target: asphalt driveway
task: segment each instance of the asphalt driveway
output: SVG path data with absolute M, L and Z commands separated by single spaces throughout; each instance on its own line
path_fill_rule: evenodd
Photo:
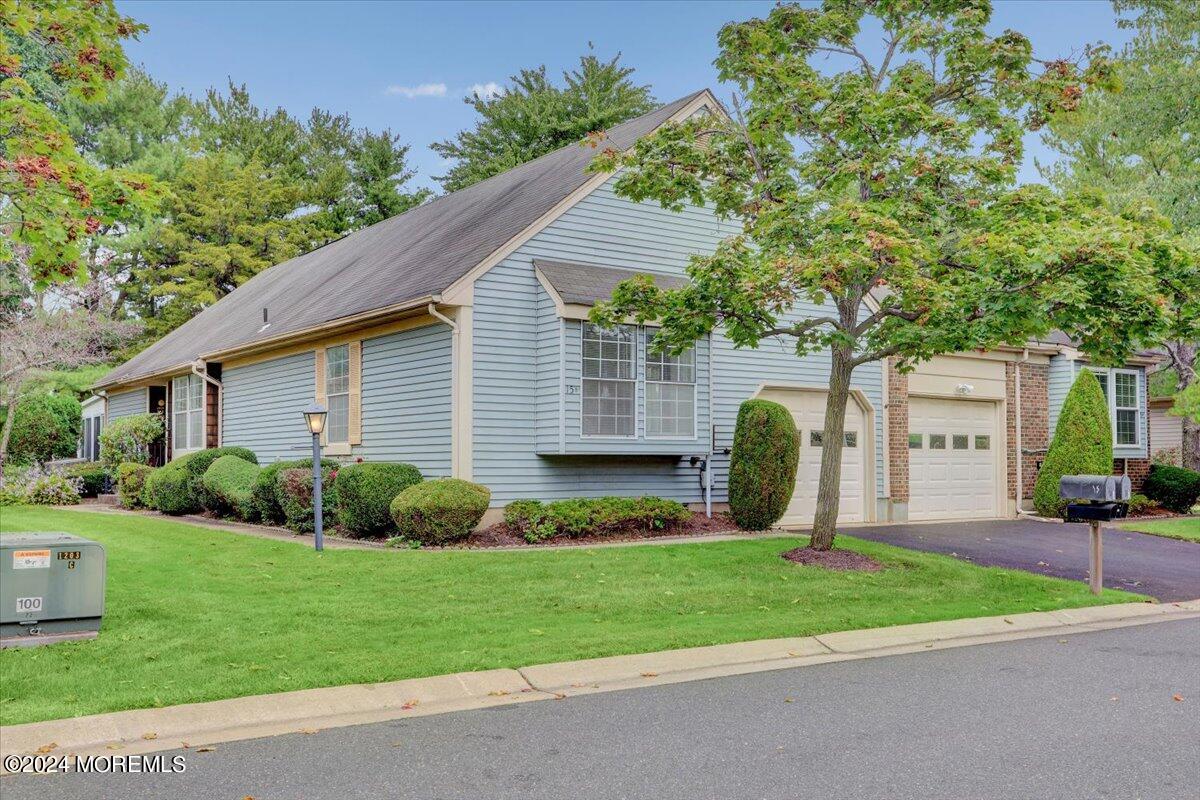
M 1027 520 L 992 520 L 968 522 L 913 523 L 845 528 L 846 533 L 856 537 L 918 550 L 952 555 L 981 565 L 1014 568 L 1049 576 L 1085 581 L 1088 577 L 1088 525 L 1049 523 Z M 1114 529 L 1103 530 L 1103 581 L 1105 586 L 1150 595 L 1164 602 L 1200 599 L 1200 544 Z

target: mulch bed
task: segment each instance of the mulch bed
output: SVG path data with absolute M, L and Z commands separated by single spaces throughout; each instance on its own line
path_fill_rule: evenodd
M 466 540 L 450 547 L 483 548 L 533 546 L 550 548 L 572 545 L 582 545 L 612 542 L 647 540 L 668 537 L 691 536 L 708 534 L 738 532 L 737 526 L 726 513 L 714 513 L 712 518 L 708 518 L 701 512 L 694 512 L 688 521 L 664 530 L 643 530 L 623 531 L 583 537 L 558 537 L 531 545 L 524 538 L 521 533 L 502 522 L 472 533 Z
M 833 549 L 826 551 L 817 551 L 807 547 L 800 547 L 782 553 L 781 557 L 789 561 L 806 566 L 818 566 L 837 571 L 854 571 L 875 572 L 883 570 L 883 565 L 868 556 L 854 551 L 842 549 Z

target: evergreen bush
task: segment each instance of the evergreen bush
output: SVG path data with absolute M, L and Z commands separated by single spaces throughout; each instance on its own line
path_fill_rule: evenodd
M 1067 502 L 1059 499 L 1059 481 L 1065 475 L 1111 475 L 1113 465 L 1112 431 L 1108 405 L 1098 380 L 1091 370 L 1083 369 L 1076 378 L 1064 401 L 1050 446 L 1035 483 L 1033 498 L 1037 513 L 1046 517 L 1062 517 Z
M 799 454 L 800 437 L 791 413 L 781 404 L 766 400 L 752 399 L 742 403 L 737 418 L 728 477 L 730 513 L 737 525 L 744 530 L 762 530 L 771 526 L 783 516 L 794 493 Z

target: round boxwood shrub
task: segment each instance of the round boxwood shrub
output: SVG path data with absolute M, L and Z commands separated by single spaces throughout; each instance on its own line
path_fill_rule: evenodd
M 1142 490 L 1148 498 L 1157 502 L 1169 510 L 1183 514 L 1189 513 L 1200 497 L 1200 472 L 1170 465 L 1152 464 Z
M 82 423 L 82 406 L 72 394 L 42 394 L 24 397 L 16 407 L 8 446 L 7 459 L 12 464 L 27 464 L 40 463 L 59 458 L 69 458 L 75 456 Z M 4 423 L 8 412 L 0 409 L 0 426 Z
M 110 481 L 108 471 L 101 465 L 94 462 L 86 462 L 67 467 L 62 470 L 64 475 L 70 478 L 78 478 L 80 482 L 80 493 L 82 497 L 93 497 L 106 492 L 109 487 Z
M 337 521 L 349 533 L 356 536 L 374 536 L 385 532 L 393 526 L 390 510 L 391 501 L 403 490 L 422 481 L 421 473 L 414 465 L 401 463 L 364 463 L 345 466 L 337 472 Z
M 251 489 L 254 481 L 260 471 L 258 465 L 231 454 L 222 456 L 214 461 L 201 478 L 201 483 L 204 488 L 208 509 L 223 515 L 232 514 L 242 519 L 248 519 L 251 515 Z
M 280 525 L 286 520 L 279 498 L 278 483 L 278 472 L 287 469 L 305 468 L 311 472 L 312 458 L 307 459 L 278 461 L 264 466 L 255 478 L 251 491 L 251 512 L 254 518 L 268 524 Z M 323 468 L 333 469 L 337 467 L 337 462 L 323 458 L 321 462 Z
M 123 507 L 131 509 L 139 508 L 146 505 L 144 494 L 145 484 L 147 479 L 154 469 L 148 465 L 132 462 L 127 462 L 120 465 L 117 470 L 117 490 L 119 501 Z
M 800 445 L 799 433 L 790 412 L 782 404 L 753 398 L 741 404 L 737 418 L 729 470 L 728 486 L 731 517 L 743 530 L 763 530 L 782 518 L 794 492 Z
M 1111 475 L 1113 465 L 1112 433 L 1108 406 L 1098 380 L 1091 370 L 1083 369 L 1076 378 L 1064 401 L 1050 446 L 1036 481 L 1033 496 L 1035 508 L 1040 515 L 1048 517 L 1062 516 L 1067 502 L 1059 499 L 1059 481 L 1065 475 Z
M 277 494 L 283 513 L 285 526 L 296 532 L 313 532 L 315 527 L 313 507 L 313 477 L 311 465 L 307 468 L 294 468 L 284 469 L 277 472 Z M 322 468 L 322 498 L 323 520 L 333 522 L 337 500 L 336 480 L 338 473 L 336 468 Z
M 467 537 L 482 518 L 489 505 L 491 494 L 487 487 L 467 481 L 451 478 L 444 478 L 415 484 L 399 493 L 390 504 L 390 513 L 402 535 L 428 545 L 439 545 L 458 541 Z
M 146 478 L 143 490 L 144 501 L 148 506 L 165 514 L 176 515 L 194 513 L 200 510 L 193 498 L 190 489 L 191 477 L 185 468 L 172 463 L 152 471 Z
M 179 457 L 171 462 L 171 466 L 178 466 L 186 470 L 190 477 L 189 486 L 193 507 L 220 512 L 222 505 L 220 499 L 209 494 L 202 480 L 203 475 L 216 460 L 225 456 L 234 456 L 251 464 L 257 464 L 257 458 L 254 452 L 244 447 L 228 446 L 201 450 Z

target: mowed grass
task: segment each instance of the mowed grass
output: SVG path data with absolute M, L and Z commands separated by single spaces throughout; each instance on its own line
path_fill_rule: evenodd
M 106 613 L 98 640 L 0 652 L 0 723 L 6 724 L 360 682 L 375 682 L 446 673 L 917 622 L 1140 600 L 1136 595 L 1108 590 L 1094 598 L 1084 584 L 972 565 L 955 559 L 841 537 L 838 545 L 870 554 L 888 567 L 880 573 L 839 573 L 785 562 L 778 554 L 804 541 L 800 538 L 549 551 L 327 551 L 320 555 L 300 543 L 262 539 L 150 517 L 27 508 L 4 508 L 0 530 L 65 530 L 103 542 L 109 559 Z
M 1120 524 L 1122 529 L 1140 532 L 1187 541 L 1200 542 L 1200 516 L 1195 516 L 1158 520 L 1134 520 Z

